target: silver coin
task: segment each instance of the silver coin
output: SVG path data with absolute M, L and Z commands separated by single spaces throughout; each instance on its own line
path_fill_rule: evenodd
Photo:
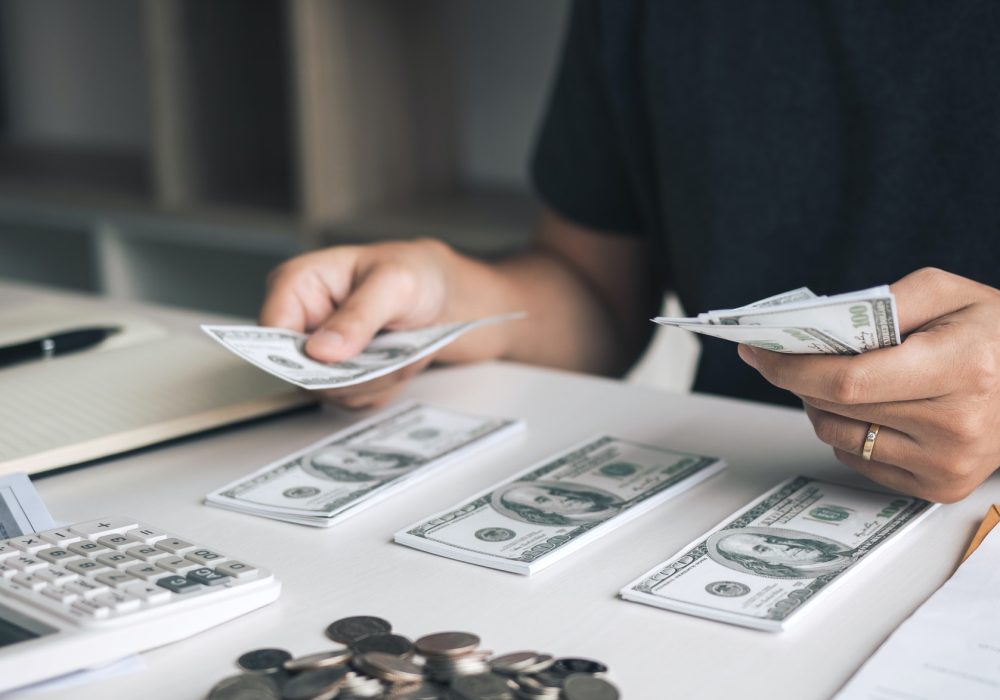
M 400 657 L 407 658 L 414 654 L 414 645 L 408 638 L 394 634 L 381 634 L 364 637 L 351 644 L 352 650 L 357 654 L 367 654 L 373 652 L 380 652 Z
M 606 673 L 608 670 L 607 666 L 599 662 L 590 659 L 569 657 L 567 658 L 560 658 L 555 661 L 552 666 L 552 671 L 566 675 L 573 673 L 597 674 Z
M 283 664 L 288 660 L 292 658 L 291 654 L 285 650 L 273 648 L 265 648 L 251 651 L 244 654 L 238 658 L 237 663 L 240 667 L 248 671 L 262 673 L 275 672 L 283 668 Z
M 462 700 L 506 700 L 512 697 L 512 692 L 517 687 L 508 679 L 495 673 L 484 673 L 484 674 L 460 676 L 455 678 L 451 683 L 451 692 Z
M 382 680 L 394 683 L 411 683 L 423 681 L 423 668 L 402 657 L 382 652 L 369 652 L 356 659 L 359 670 Z
M 509 653 L 489 660 L 492 667 L 493 671 L 510 675 L 514 675 L 535 664 L 540 657 L 539 653 L 533 652 L 526 651 Z
M 248 673 L 227 678 L 217 683 L 208 694 L 208 700 L 281 700 L 281 693 L 277 684 L 270 676 L 254 673 Z
M 304 672 L 288 681 L 282 691 L 282 697 L 286 700 L 328 700 L 334 698 L 345 684 L 348 671 L 345 667 L 336 667 Z
M 352 656 L 351 650 L 346 648 L 325 652 L 320 652 L 288 660 L 284 662 L 284 669 L 292 672 L 317 670 L 323 668 L 327 668 L 341 665 L 349 661 Z
M 538 673 L 546 670 L 551 667 L 554 662 L 554 657 L 550 655 L 544 654 L 538 656 L 537 661 L 521 670 L 520 672 L 525 674 Z
M 391 624 L 384 619 L 372 616 L 353 616 L 338 620 L 330 624 L 326 630 L 326 635 L 334 641 L 344 644 L 350 644 L 368 636 L 389 634 L 392 629 Z
M 444 687 L 438 686 L 428 682 L 410 684 L 396 685 L 391 688 L 386 696 L 386 700 L 450 700 L 450 695 Z
M 465 632 L 442 632 L 423 636 L 416 640 L 415 644 L 418 651 L 425 656 L 459 656 L 476 650 L 481 642 L 480 638 L 473 634 Z
M 604 679 L 587 674 L 573 674 L 566 678 L 563 687 L 563 692 L 567 700 L 619 700 L 620 694 L 616 687 Z

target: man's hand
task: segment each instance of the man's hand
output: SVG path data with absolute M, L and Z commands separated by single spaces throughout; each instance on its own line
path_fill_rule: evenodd
M 312 333 L 304 349 L 310 356 L 322 362 L 341 362 L 359 353 L 379 331 L 421 327 L 444 322 L 448 311 L 448 271 L 452 265 L 450 249 L 432 239 L 370 246 L 343 246 L 302 255 L 278 267 L 268 278 L 268 294 L 260 314 L 260 324 Z M 430 357 L 399 371 L 358 386 L 325 392 L 329 397 L 350 408 L 384 405 L 401 390 L 407 381 L 430 363 Z
M 659 305 L 659 294 L 651 283 L 644 239 L 585 229 L 546 210 L 541 217 L 534 247 L 524 254 L 488 264 L 461 255 L 443 243 L 431 239 L 360 246 L 336 247 L 300 256 L 280 266 L 269 278 L 269 288 L 259 323 L 312 334 L 304 350 L 320 362 L 339 362 L 355 356 L 382 330 L 402 330 L 525 310 L 528 319 L 476 329 L 443 348 L 434 358 L 444 362 L 465 362 L 503 358 L 582 371 L 614 373 L 628 367 L 645 345 L 652 328 L 638 308 L 653 312 Z M 384 377 L 352 387 L 324 392 L 326 396 L 351 409 L 382 405 L 395 396 L 413 376 L 431 362 L 429 358 Z
M 758 370 L 768 381 L 799 396 L 820 440 L 832 446 L 839 460 L 885 486 L 933 501 L 954 502 L 966 497 L 1000 465 L 1000 291 L 937 269 L 928 268 L 911 273 L 891 286 L 897 300 L 901 331 L 905 338 L 901 345 L 852 356 L 787 355 L 740 345 L 739 357 Z M 870 423 L 881 425 L 870 462 L 860 456 Z

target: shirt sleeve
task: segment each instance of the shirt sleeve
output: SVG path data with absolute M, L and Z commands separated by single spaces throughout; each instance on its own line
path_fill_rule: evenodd
M 601 69 L 599 4 L 584 0 L 574 4 L 558 70 L 531 163 L 531 177 L 535 191 L 545 204 L 566 218 L 581 225 L 607 233 L 637 235 L 641 234 L 641 222 L 622 147 L 620 125 L 615 122 L 606 78 Z

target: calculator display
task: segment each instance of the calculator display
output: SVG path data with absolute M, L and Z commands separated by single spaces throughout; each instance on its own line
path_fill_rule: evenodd
M 0 648 L 21 642 L 30 640 L 58 632 L 58 630 L 20 613 L 0 605 Z

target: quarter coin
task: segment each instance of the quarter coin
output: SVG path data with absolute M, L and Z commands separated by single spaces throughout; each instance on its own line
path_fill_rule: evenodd
M 326 635 L 331 639 L 342 644 L 351 644 L 367 636 L 390 634 L 392 628 L 391 624 L 384 619 L 372 616 L 353 616 L 338 620 L 330 624 L 326 630 Z

